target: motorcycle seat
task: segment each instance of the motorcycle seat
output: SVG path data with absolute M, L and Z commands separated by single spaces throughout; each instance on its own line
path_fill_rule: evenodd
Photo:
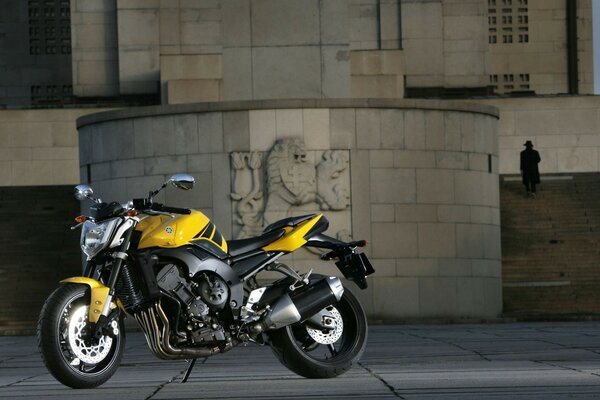
M 309 214 L 307 215 L 299 216 L 295 217 L 291 217 L 282 219 L 271 224 L 266 227 L 263 232 L 267 233 L 268 232 L 273 231 L 287 227 L 294 227 L 305 221 L 306 221 L 316 216 L 316 214 Z
M 234 257 L 255 250 L 259 249 L 271 243 L 280 238 L 284 235 L 285 231 L 281 229 L 270 231 L 265 233 L 260 236 L 246 239 L 231 240 L 227 241 L 229 254 Z

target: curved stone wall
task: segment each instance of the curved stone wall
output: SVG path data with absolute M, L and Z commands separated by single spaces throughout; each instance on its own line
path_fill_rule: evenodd
M 369 239 L 368 253 L 376 269 L 368 290 L 358 293 L 372 319 L 390 321 L 421 317 L 464 318 L 488 318 L 497 316 L 502 310 L 500 232 L 498 179 L 497 110 L 492 107 L 445 101 L 406 100 L 306 100 L 209 103 L 127 109 L 89 115 L 79 119 L 81 178 L 90 183 L 101 198 L 123 200 L 144 195 L 174 173 L 187 172 L 195 175 L 197 186 L 191 193 L 170 188 L 161 193 L 157 200 L 175 206 L 189 206 L 200 209 L 211 217 L 226 237 L 247 235 L 279 217 L 308 212 L 324 212 L 331 221 L 331 235 Z M 334 265 L 320 266 L 314 255 L 304 252 L 288 257 L 289 262 L 300 269 L 312 268 L 329 273 L 337 273 Z

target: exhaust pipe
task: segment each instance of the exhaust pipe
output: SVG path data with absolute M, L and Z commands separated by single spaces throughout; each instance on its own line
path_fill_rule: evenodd
M 307 286 L 302 287 L 290 293 L 286 293 L 279 297 L 271 306 L 271 310 L 264 319 L 264 320 L 254 327 L 259 331 L 281 328 L 306 319 L 310 317 L 326 307 L 340 300 L 343 294 L 344 288 L 339 278 L 335 277 L 327 277 Z
M 227 343 L 224 348 L 215 347 L 211 348 L 205 347 L 191 347 L 177 348 L 172 345 L 169 338 L 170 332 L 170 324 L 167 316 L 162 307 L 160 300 L 146 310 L 139 311 L 133 315 L 144 332 L 150 350 L 158 357 L 165 360 L 198 358 L 207 357 L 230 350 L 237 344 L 237 340 Z

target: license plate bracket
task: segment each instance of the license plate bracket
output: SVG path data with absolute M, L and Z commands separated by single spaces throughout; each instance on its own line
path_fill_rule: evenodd
M 366 289 L 368 286 L 366 279 L 367 276 L 375 272 L 373 267 L 367 257 L 364 253 L 355 253 L 349 252 L 342 257 L 335 263 L 346 279 L 355 282 L 359 288 Z

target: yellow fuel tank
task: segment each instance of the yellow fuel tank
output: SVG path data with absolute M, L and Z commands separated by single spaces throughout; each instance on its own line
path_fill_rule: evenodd
M 227 243 L 213 223 L 201 212 L 193 209 L 189 215 L 156 215 L 148 216 L 141 220 L 135 228 L 142 233 L 138 249 L 142 249 L 154 247 L 169 248 L 174 248 L 186 245 L 193 244 L 199 245 L 208 249 L 214 248 L 217 253 L 227 253 Z

